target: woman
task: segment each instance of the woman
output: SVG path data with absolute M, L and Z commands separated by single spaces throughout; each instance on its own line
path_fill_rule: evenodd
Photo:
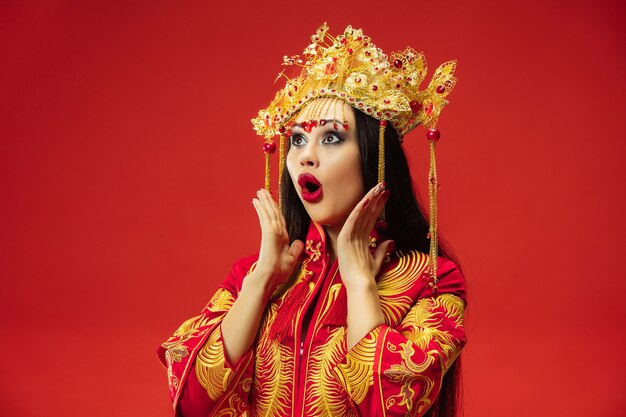
M 387 58 L 361 31 L 350 28 L 334 39 L 323 24 L 305 51 L 306 62 L 298 57 L 284 58 L 287 64 L 303 64 L 304 70 L 277 93 L 275 100 L 253 122 L 258 133 L 266 137 L 266 186 L 269 190 L 269 159 L 276 147 L 270 138 L 279 133 L 280 203 L 275 202 L 267 189 L 260 190 L 253 202 L 263 234 L 259 255 L 240 259 L 200 315 L 185 322 L 160 350 L 161 361 L 167 366 L 171 393 L 177 413 L 184 416 L 243 415 L 265 416 L 422 415 L 453 416 L 456 388 L 456 359 L 465 342 L 463 323 L 465 288 L 463 277 L 448 255 L 437 246 L 434 147 L 439 132 L 431 129 L 430 223 L 423 217 L 415 198 L 407 162 L 401 146 L 401 136 L 420 124 L 433 128 L 454 82 L 454 61 L 440 66 L 426 91 L 417 91 L 426 71 L 424 57 L 411 49 Z

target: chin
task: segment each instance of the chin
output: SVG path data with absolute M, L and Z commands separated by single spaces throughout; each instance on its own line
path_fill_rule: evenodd
M 311 210 L 307 209 L 307 212 L 312 221 L 325 227 L 334 227 L 344 223 L 345 219 L 340 216 L 335 216 L 325 213 L 320 213 L 315 210 Z

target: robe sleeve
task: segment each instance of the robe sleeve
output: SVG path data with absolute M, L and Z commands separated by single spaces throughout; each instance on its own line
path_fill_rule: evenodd
M 375 328 L 360 340 L 333 370 L 361 416 L 422 416 L 434 401 L 440 390 L 443 376 L 459 354 L 466 342 L 463 322 L 465 305 L 465 285 L 463 277 L 451 261 L 440 262 L 438 292 L 434 297 L 429 287 L 425 288 L 397 327 L 393 328 L 383 324 Z
M 160 346 L 157 352 L 160 360 L 167 370 L 170 395 L 176 415 L 185 417 L 208 416 L 214 415 L 223 410 L 231 410 L 237 413 L 242 412 L 247 408 L 248 397 L 252 380 L 254 351 L 252 347 L 237 364 L 230 363 L 226 356 L 221 331 L 222 320 L 233 304 L 241 288 L 241 284 L 257 257 L 248 257 L 234 264 L 230 273 L 217 290 L 200 314 L 184 322 L 171 338 Z

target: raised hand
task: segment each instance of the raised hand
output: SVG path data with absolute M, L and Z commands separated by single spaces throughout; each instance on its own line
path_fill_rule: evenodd
M 267 280 L 268 290 L 272 291 L 279 285 L 287 281 L 293 271 L 302 252 L 304 245 L 302 241 L 296 239 L 290 246 L 289 239 L 284 218 L 277 205 L 267 190 L 262 189 L 257 192 L 257 197 L 252 200 L 253 204 L 258 216 L 262 234 L 260 252 L 255 272 L 259 276 Z
M 388 197 L 389 192 L 385 190 L 384 183 L 380 183 L 369 191 L 355 207 L 344 224 L 337 240 L 337 254 L 341 276 L 346 289 L 362 284 L 367 285 L 371 284 L 379 271 L 386 253 L 392 241 L 386 241 L 378 246 L 373 256 L 369 249 L 369 236 Z

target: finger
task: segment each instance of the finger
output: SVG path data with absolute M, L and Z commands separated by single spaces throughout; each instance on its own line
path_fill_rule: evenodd
M 269 195 L 269 191 L 262 189 L 256 192 L 259 199 L 262 204 L 263 208 L 267 214 L 270 224 L 274 225 L 277 224 L 281 224 L 275 213 L 273 209 L 273 204 L 272 206 L 273 201 Z
M 253 197 L 252 202 L 254 207 L 257 213 L 259 220 L 260 225 L 262 230 L 266 228 L 269 223 L 269 219 L 267 214 L 264 209 L 261 203 L 258 199 L 254 198 Z
M 358 233 L 364 233 L 369 234 L 371 231 L 376 220 L 382 209 L 380 202 L 385 190 L 385 183 L 379 183 L 368 192 L 371 196 L 371 201 L 356 221 L 355 231 Z
M 367 219 L 365 223 L 365 227 L 364 232 L 369 234 L 375 226 L 376 222 L 378 219 L 388 199 L 389 195 L 389 191 L 385 190 L 380 196 L 377 201 L 373 206 L 371 211 L 368 215 Z
M 300 240 L 295 240 L 291 245 L 289 250 L 290 254 L 294 257 L 295 260 L 299 259 L 300 255 L 301 255 L 304 248 L 304 243 Z
M 346 220 L 342 228 L 341 233 L 345 236 L 351 239 L 354 233 L 355 225 L 362 214 L 367 208 L 370 203 L 370 198 L 364 197 L 355 207 L 350 214 Z
M 393 242 L 392 240 L 387 240 L 379 245 L 376 250 L 374 254 L 375 266 L 375 275 L 378 275 L 383 262 L 385 258 L 389 252 L 390 247 L 392 246 Z

